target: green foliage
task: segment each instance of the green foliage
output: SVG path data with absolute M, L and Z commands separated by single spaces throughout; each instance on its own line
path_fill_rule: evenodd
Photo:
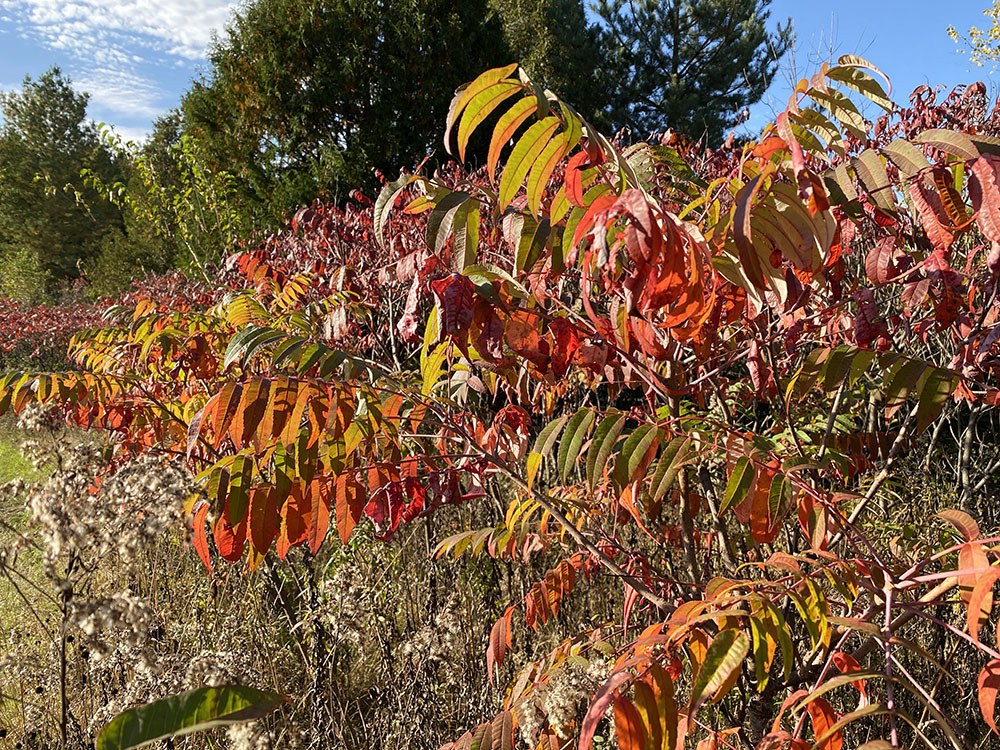
M 512 61 L 517 59 L 537 83 L 559 93 L 587 118 L 599 124 L 604 124 L 609 104 L 608 92 L 602 85 L 595 85 L 595 77 L 604 67 L 604 53 L 600 45 L 600 29 L 588 22 L 584 4 L 579 0 L 490 0 L 490 7 L 496 9 Z
M 96 128 L 86 119 L 87 95 L 75 92 L 58 68 L 51 68 L 36 80 L 25 78 L 21 91 L 0 95 L 3 123 L 0 127 L 0 261 L 4 268 L 4 294 L 35 299 L 59 281 L 78 275 L 78 263 L 94 255 L 105 232 L 121 223 L 119 211 L 111 205 L 97 205 L 89 199 L 79 174 L 85 169 L 110 182 L 118 175 L 118 165 L 99 140 Z
M 0 297 L 36 302 L 45 297 L 46 285 L 49 276 L 43 266 L 41 256 L 26 246 L 0 248 Z
M 111 134 L 105 134 L 104 143 L 123 166 L 124 180 L 111 184 L 104 182 L 96 172 L 84 169 L 83 176 L 86 184 L 123 212 L 125 230 L 106 234 L 97 254 L 87 266 L 87 275 L 96 294 L 114 295 L 126 288 L 138 272 L 157 273 L 176 267 L 205 277 L 205 265 L 216 263 L 234 250 L 254 225 L 252 217 L 241 202 L 233 176 L 225 170 L 208 168 L 203 148 L 193 136 L 181 134 L 179 113 L 172 113 L 156 122 L 152 138 L 145 144 L 123 143 Z
M 606 82 L 613 97 L 612 119 L 617 126 L 629 126 L 641 136 L 670 128 L 698 139 L 705 135 L 709 144 L 717 144 L 737 122 L 741 110 L 761 99 L 792 41 L 791 22 L 771 33 L 767 28 L 770 0 L 641 0 L 601 0 L 595 8 L 605 25 L 602 41 L 609 59 Z
M 319 197 L 343 196 L 349 188 L 374 185 L 373 167 L 386 172 L 418 161 L 428 153 L 430 138 L 454 90 L 473 70 L 496 63 L 505 53 L 500 25 L 478 6 L 441 0 L 396 0 L 380 3 L 363 0 L 259 0 L 241 11 L 210 53 L 211 75 L 188 91 L 182 104 L 187 129 L 207 145 L 216 167 L 232 165 L 254 199 L 272 208 L 275 217 Z
M 97 739 L 96 750 L 125 750 L 150 744 L 158 740 L 205 731 L 209 729 L 252 720 L 267 714 L 284 700 L 281 696 L 242 686 L 203 687 L 123 712 L 106 726 Z
M 186 130 L 206 145 L 212 168 L 233 170 L 250 200 L 267 209 L 272 220 L 316 199 L 343 199 L 351 188 L 374 191 L 376 169 L 390 177 L 439 150 L 437 128 L 454 90 L 476 71 L 523 57 L 541 83 L 575 93 L 585 115 L 606 109 L 597 89 L 590 85 L 592 72 L 602 66 L 594 29 L 588 25 L 581 0 L 491 0 L 490 4 L 458 3 L 453 0 L 335 0 L 258 0 L 241 11 L 210 53 L 211 72 L 185 95 L 182 107 Z

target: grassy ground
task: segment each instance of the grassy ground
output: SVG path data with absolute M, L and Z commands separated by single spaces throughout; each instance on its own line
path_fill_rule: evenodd
M 32 465 L 20 455 L 20 445 L 24 438 L 24 434 L 16 428 L 15 422 L 11 414 L 0 418 L 0 485 L 16 478 L 32 479 L 36 477 Z

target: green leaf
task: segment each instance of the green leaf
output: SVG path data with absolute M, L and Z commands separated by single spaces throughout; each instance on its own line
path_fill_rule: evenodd
M 621 433 L 625 423 L 626 415 L 620 412 L 611 412 L 596 429 L 588 451 L 587 460 L 587 473 L 589 486 L 593 489 L 602 475 L 603 471 L 614 445 Z
M 476 200 L 470 200 L 461 204 L 454 216 L 454 237 L 453 264 L 454 270 L 460 273 L 476 262 L 478 250 L 480 222 L 480 203 Z
M 823 178 L 831 199 L 836 205 L 842 205 L 858 199 L 858 195 L 845 162 L 834 169 L 824 172 Z
M 595 418 L 594 410 L 588 408 L 583 408 L 576 412 L 570 419 L 558 451 L 557 465 L 561 479 L 565 484 L 580 454 L 580 451 L 585 438 Z
M 769 496 L 768 500 L 769 508 L 769 516 L 772 526 L 778 523 L 786 515 L 791 504 L 792 492 L 792 487 L 785 474 L 776 474 L 773 479 L 769 491 Z
M 692 447 L 690 439 L 684 436 L 677 436 L 663 450 L 653 477 L 650 489 L 653 501 L 660 502 L 673 485 L 682 469 L 696 454 Z
M 464 162 L 466 149 L 470 136 L 481 123 L 504 101 L 524 89 L 519 82 L 502 80 L 477 93 L 469 102 L 459 124 L 458 139 L 458 147 L 460 160 Z
M 471 198 L 469 193 L 462 191 L 454 191 L 446 194 L 439 200 L 430 215 L 427 225 L 427 242 L 436 254 L 441 252 L 451 233 L 456 211 Z
M 957 384 L 957 375 L 952 371 L 940 368 L 935 368 L 929 374 L 919 396 L 916 417 L 916 435 L 922 433 L 940 414 L 946 401 L 951 397 Z
M 389 212 L 394 204 L 397 197 L 410 182 L 417 178 L 413 175 L 403 174 L 396 180 L 385 185 L 376 199 L 373 211 L 373 221 L 376 239 L 380 245 L 384 247 L 384 227 L 388 220 Z
M 968 134 L 969 139 L 981 154 L 987 154 L 1000 155 L 1000 138 L 993 136 L 982 134 Z
M 229 483 L 229 520 L 234 526 L 240 523 L 246 513 L 249 501 L 249 493 L 253 475 L 253 460 L 247 455 L 238 455 L 234 458 L 231 468 Z
M 494 130 L 489 149 L 487 163 L 488 174 L 491 184 L 495 184 L 495 177 L 496 169 L 502 149 L 510 140 L 519 127 L 523 124 L 525 120 L 537 111 L 538 104 L 535 98 L 530 96 L 517 101 L 505 114 L 501 116 Z
M 519 275 L 525 271 L 531 269 L 540 257 L 548 241 L 551 228 L 548 220 L 544 218 L 538 220 L 531 216 L 522 217 L 518 216 L 513 220 L 521 224 L 520 238 L 515 259 L 515 273 Z
M 698 674 L 693 684 L 690 703 L 690 715 L 694 716 L 699 708 L 727 681 L 734 671 L 740 668 L 743 660 L 748 655 L 750 644 L 750 636 L 744 631 L 729 629 L 720 632 L 710 644 Z
M 424 396 L 428 395 L 432 392 L 440 377 L 443 371 L 445 361 L 450 351 L 450 347 L 449 342 L 445 341 L 438 344 L 433 353 L 428 356 L 421 367 L 423 379 L 421 392 Z
M 936 129 L 929 129 L 921 133 L 914 139 L 915 143 L 930 145 L 963 160 L 973 160 L 979 158 L 980 152 L 966 134 L 950 130 Z
M 513 63 L 507 66 L 488 70 L 479 75 L 476 79 L 467 85 L 459 88 L 456 92 L 449 106 L 446 129 L 444 135 L 444 144 L 448 153 L 451 153 L 450 144 L 450 134 L 453 126 L 463 111 L 480 93 L 506 78 L 517 68 L 517 64 Z
M 853 347 L 839 347 L 832 351 L 823 368 L 823 390 L 827 393 L 831 393 L 837 390 L 851 372 L 853 360 L 858 350 Z
M 308 342 L 306 338 L 302 336 L 292 336 L 287 339 L 276 348 L 272 355 L 272 367 L 279 368 L 289 361 L 294 361 L 295 358 Z
M 509 156 L 500 181 L 498 208 L 502 211 L 512 202 L 534 162 L 545 147 L 560 123 L 558 117 L 550 116 L 532 125 L 519 140 Z
M 244 365 L 260 350 L 287 337 L 285 332 L 270 328 L 251 325 L 236 333 L 229 342 L 223 361 L 223 369 L 227 368 L 234 362 L 238 360 Z
M 808 128 L 822 138 L 826 143 L 827 149 L 842 157 L 846 155 L 846 149 L 841 132 L 836 125 L 821 113 L 812 108 L 806 108 L 797 113 L 789 113 L 789 120 Z
M 569 417 L 568 415 L 564 415 L 545 426 L 537 437 L 533 448 L 527 459 L 527 474 L 528 484 L 530 488 L 542 460 L 549 455 Z
M 882 150 L 891 161 L 895 164 L 902 174 L 909 178 L 913 178 L 922 170 L 927 169 L 930 165 L 925 155 L 909 141 L 905 139 L 897 139 L 888 144 Z
M 286 700 L 283 696 L 243 686 L 221 686 L 200 688 L 147 704 L 120 714 L 104 727 L 97 739 L 96 750 L 122 750 L 144 746 L 163 739 L 185 735 L 231 724 L 253 720 L 264 716 Z
M 888 413 L 896 410 L 903 405 L 911 392 L 916 387 L 921 375 L 929 368 L 926 362 L 914 359 L 907 359 L 901 361 L 898 367 L 890 369 L 892 377 L 886 389 L 886 397 L 885 408 Z
M 561 159 L 567 154 L 573 145 L 570 141 L 574 134 L 564 130 L 552 138 L 541 152 L 531 167 L 526 187 L 528 200 L 528 207 L 531 214 L 538 215 L 542 195 L 555 168 Z
M 871 149 L 865 149 L 853 162 L 853 166 L 860 180 L 871 198 L 879 208 L 887 213 L 894 214 L 896 210 L 891 184 L 884 165 L 879 154 Z
M 840 65 L 829 69 L 826 76 L 863 95 L 890 114 L 895 110 L 895 106 L 879 82 L 871 76 L 852 65 Z
M 642 424 L 629 435 L 616 459 L 614 471 L 614 478 L 616 486 L 620 489 L 636 479 L 642 471 L 644 460 L 651 447 L 655 445 L 659 436 L 659 428 L 653 425 Z
M 741 456 L 737 461 L 728 480 L 723 502 L 718 515 L 723 516 L 730 508 L 740 503 L 746 498 L 755 478 L 755 468 L 749 456 Z

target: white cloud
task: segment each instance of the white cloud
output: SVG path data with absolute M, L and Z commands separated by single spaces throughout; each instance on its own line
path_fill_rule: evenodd
M 116 125 L 112 128 L 116 134 L 121 137 L 123 142 L 131 141 L 139 144 L 145 142 L 148 137 L 150 128 L 144 127 L 129 127 Z
M 122 117 L 152 118 L 174 104 L 149 77 L 141 74 L 139 66 L 185 67 L 204 57 L 213 33 L 223 28 L 238 0 L 0 0 L 6 22 L 13 25 L 19 35 L 65 55 L 73 62 L 66 67 L 78 88 L 90 92 L 94 104 Z
M 94 31 L 119 32 L 136 38 L 135 43 L 194 60 L 202 58 L 213 31 L 223 27 L 236 3 L 232 0 L 78 0 L 72 3 L 65 0 L 5 0 L 2 7 L 15 13 L 22 22 L 33 28 L 46 27 L 58 33 L 74 36 L 79 44 L 86 45 L 90 42 L 85 35 Z
M 131 117 L 154 118 L 163 112 L 160 89 L 153 82 L 143 77 L 127 71 L 110 67 L 98 67 L 74 80 L 74 86 L 80 90 L 89 92 L 93 103 L 102 108 Z

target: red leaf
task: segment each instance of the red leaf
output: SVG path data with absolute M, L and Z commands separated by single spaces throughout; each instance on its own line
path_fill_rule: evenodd
M 963 511 L 952 509 L 948 509 L 935 514 L 940 518 L 948 522 L 962 534 L 968 542 L 974 541 L 980 537 L 980 530 L 977 523 L 973 518 Z
M 401 317 L 397 324 L 397 329 L 401 337 L 404 341 L 412 343 L 420 340 L 416 333 L 418 322 L 416 314 L 419 303 L 421 286 L 421 280 L 419 276 L 415 274 L 407 296 L 407 300 Z
M 997 185 L 993 157 L 983 156 L 972 163 L 968 186 L 973 209 L 977 213 L 979 226 L 985 236 L 992 242 L 1000 242 L 1000 190 Z
M 954 240 L 952 232 L 948 230 L 942 222 L 944 208 L 939 193 L 928 189 L 917 180 L 910 184 L 910 194 L 919 212 L 919 218 L 928 237 L 937 249 L 947 252 Z
M 552 371 L 558 378 L 565 375 L 580 346 L 579 336 L 574 326 L 563 318 L 555 318 L 548 325 L 554 341 L 552 349 Z
M 751 342 L 747 360 L 748 367 L 752 382 L 760 398 L 765 401 L 773 399 L 777 394 L 777 387 L 772 370 L 763 358 L 759 342 L 755 339 Z
M 473 298 L 474 286 L 468 278 L 458 273 L 453 273 L 447 277 L 430 283 L 438 313 L 438 342 L 443 341 L 447 336 L 459 342 L 467 341 L 469 329 L 473 318 Z
M 838 651 L 833 654 L 832 659 L 833 663 L 841 674 L 845 675 L 862 671 L 860 665 L 854 657 L 846 653 Z M 859 680 L 851 683 L 859 692 L 867 706 L 868 698 L 864 680 Z
M 244 513 L 243 519 L 234 527 L 231 523 L 229 517 L 228 502 L 225 511 L 216 522 L 214 529 L 214 537 L 216 546 L 224 560 L 231 563 L 237 562 L 242 556 L 247 534 L 247 514 Z
M 581 172 L 584 169 L 588 159 L 588 155 L 586 151 L 581 151 L 569 159 L 566 167 L 564 180 L 566 197 L 569 202 L 575 206 L 584 207 L 585 203 Z
M 866 258 L 865 267 L 866 273 L 870 281 L 877 284 L 882 284 L 887 282 L 898 274 L 894 261 L 896 237 L 894 235 L 882 239 L 872 247 Z
M 473 317 L 474 345 L 480 356 L 497 363 L 503 357 L 503 323 L 492 304 L 477 295 L 473 302 Z

